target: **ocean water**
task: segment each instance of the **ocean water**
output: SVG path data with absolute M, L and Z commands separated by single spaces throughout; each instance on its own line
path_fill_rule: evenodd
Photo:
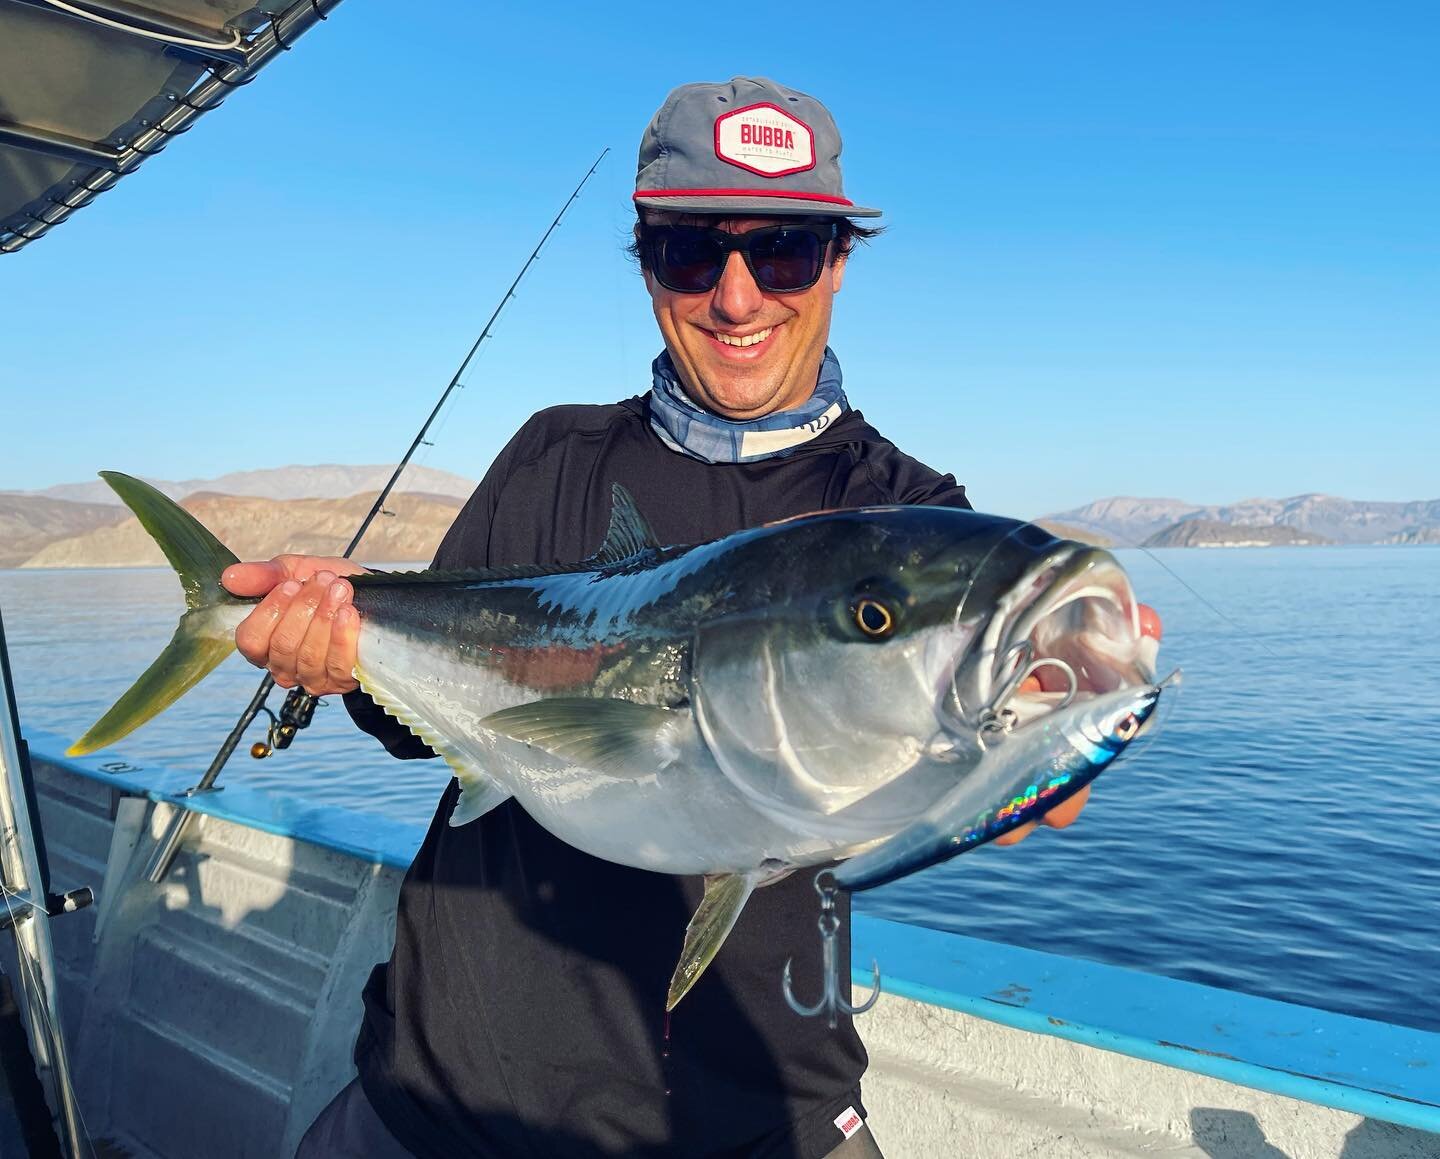
M 1440 667 L 1440 548 L 1376 548 L 1120 551 L 1141 596 L 1161 611 L 1166 627 L 1161 667 L 1182 666 L 1185 681 L 1156 734 L 1100 778 L 1081 821 L 1063 832 L 1044 828 L 1011 849 L 989 846 L 857 899 L 858 907 L 881 916 L 1388 1021 L 1440 1031 Z M 182 608 L 178 586 L 168 570 L 0 571 L 0 599 L 23 722 L 66 737 L 81 733 L 160 651 Z M 319 709 L 314 726 L 288 751 L 260 763 L 239 752 L 222 776 L 416 824 L 428 820 L 447 777 L 437 762 L 396 762 L 352 727 L 338 700 Z M 259 674 L 236 656 L 172 709 L 116 749 L 130 763 L 192 769 L 197 779 L 253 691 Z M 246 743 L 264 735 L 257 721 Z

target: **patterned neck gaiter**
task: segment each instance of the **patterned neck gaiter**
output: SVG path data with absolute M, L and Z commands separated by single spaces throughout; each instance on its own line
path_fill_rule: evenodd
M 841 368 L 834 352 L 826 347 L 814 393 L 803 405 L 747 422 L 728 421 L 697 406 L 684 392 L 667 349 L 652 362 L 653 385 L 650 401 L 650 424 L 669 448 L 707 463 L 742 463 L 789 455 L 798 447 L 819 435 L 850 409 L 842 384 Z

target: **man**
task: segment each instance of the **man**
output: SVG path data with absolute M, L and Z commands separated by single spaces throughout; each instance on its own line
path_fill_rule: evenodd
M 394 956 L 371 975 L 356 1056 L 360 1077 L 319 1117 L 299 1149 L 302 1159 L 337 1156 L 709 1156 L 861 1159 L 881 1154 L 863 1118 L 859 1087 L 867 1056 L 848 1018 L 837 1031 L 796 1016 L 781 999 L 781 968 L 793 956 L 799 993 L 819 988 L 812 875 L 803 872 L 756 892 L 711 968 L 668 1020 L 663 1000 L 684 929 L 704 886 L 600 861 L 557 841 L 511 800 L 466 826 L 447 825 L 458 791 L 452 781 L 401 891 Z M 889 503 L 968 504 L 962 487 L 902 454 L 849 407 L 827 334 L 860 219 L 879 215 L 844 198 L 835 123 L 819 101 L 763 79 L 675 89 L 645 132 L 638 163 L 636 248 L 664 344 L 649 395 L 609 406 L 559 406 L 532 417 L 502 452 L 438 549 L 437 568 L 580 561 L 599 546 L 608 522 L 612 481 L 625 484 L 663 542 L 694 543 L 809 510 Z M 240 650 L 286 686 L 345 696 L 356 722 L 400 758 L 434 755 L 360 693 L 352 676 L 359 623 L 342 576 L 358 569 L 344 560 L 283 557 L 229 568 L 224 581 L 235 594 L 267 596 L 236 634 Z M 1066 825 L 1084 805 L 1078 797 L 1046 818 Z

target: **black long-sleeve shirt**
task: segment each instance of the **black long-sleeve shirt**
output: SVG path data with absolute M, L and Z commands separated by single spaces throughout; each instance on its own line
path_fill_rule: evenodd
M 773 1157 L 819 1159 L 843 1140 L 832 1120 L 858 1099 L 867 1056 L 848 1018 L 833 1032 L 822 1019 L 801 1019 L 784 1003 L 779 982 L 786 960 L 794 958 L 795 991 L 806 999 L 820 991 L 817 907 L 810 872 L 755 891 L 715 961 L 667 1022 L 663 1003 L 687 922 L 703 895 L 703 880 L 660 875 L 596 859 L 553 838 L 511 800 L 461 828 L 447 824 L 459 787 L 452 780 L 401 890 L 394 955 L 371 974 L 356 1059 L 366 1094 L 396 1138 L 421 1157 Z M 441 569 L 579 561 L 598 549 L 609 521 L 612 481 L 628 488 L 662 543 L 694 544 L 772 520 L 821 509 L 893 503 L 926 503 L 968 507 L 963 488 L 898 451 L 854 410 L 789 456 L 744 464 L 706 464 L 666 448 L 650 427 L 644 397 L 614 405 L 556 407 L 535 415 L 506 446 L 447 534 L 434 562 Z M 356 722 L 400 758 L 434 755 L 361 693 L 345 698 Z

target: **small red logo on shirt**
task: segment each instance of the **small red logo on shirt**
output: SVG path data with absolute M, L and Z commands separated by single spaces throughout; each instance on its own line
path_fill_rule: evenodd
M 848 1107 L 834 1121 L 835 1126 L 842 1132 L 845 1140 L 849 1139 L 863 1127 L 864 1121 L 852 1107 Z

